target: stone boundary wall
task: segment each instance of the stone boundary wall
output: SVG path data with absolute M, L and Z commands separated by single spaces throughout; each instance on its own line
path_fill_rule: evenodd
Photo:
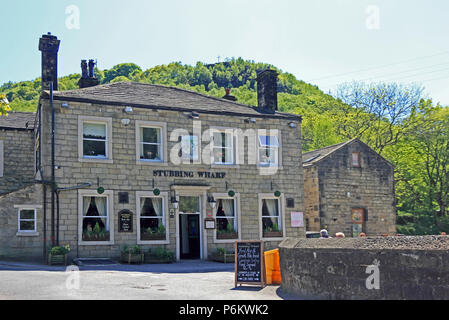
M 449 299 L 449 236 L 420 236 L 414 237 L 341 238 L 323 239 L 287 239 L 280 244 L 280 262 L 282 277 L 282 290 L 310 299 L 379 300 L 424 300 L 431 299 L 442 300 Z M 375 279 L 378 274 L 378 281 Z

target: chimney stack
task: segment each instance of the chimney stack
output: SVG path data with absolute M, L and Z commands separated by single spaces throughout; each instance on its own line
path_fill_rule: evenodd
M 87 60 L 81 60 L 81 78 L 78 83 L 80 89 L 90 87 L 97 86 L 99 83 L 99 79 L 95 78 L 94 69 L 96 62 L 92 59 L 90 59 L 88 63 Z
M 267 112 L 273 113 L 278 110 L 277 93 L 277 84 L 278 72 L 275 70 L 268 69 L 258 72 L 257 79 L 257 85 L 258 107 Z
M 237 98 L 234 96 L 230 95 L 230 90 L 231 90 L 230 88 L 226 88 L 225 90 L 226 92 L 225 96 L 221 97 L 224 99 L 231 101 L 237 101 Z
M 58 61 L 58 53 L 60 42 L 55 35 L 54 37 L 50 32 L 46 35 L 42 35 L 39 41 L 39 49 L 42 53 L 41 67 L 42 71 L 42 90 L 49 90 L 50 86 L 50 82 L 53 82 L 53 90 L 57 91 L 58 89 L 57 67 Z

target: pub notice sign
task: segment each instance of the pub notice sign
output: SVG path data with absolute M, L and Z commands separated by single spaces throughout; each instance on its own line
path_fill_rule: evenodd
M 235 241 L 235 287 L 239 284 L 256 285 L 261 287 L 265 287 L 265 274 L 264 251 L 263 241 L 254 240 Z

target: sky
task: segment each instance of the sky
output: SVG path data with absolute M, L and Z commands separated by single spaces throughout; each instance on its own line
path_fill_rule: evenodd
M 197 62 L 212 63 L 234 57 L 272 64 L 306 82 L 316 85 L 325 92 L 333 91 L 339 84 L 351 81 L 416 83 L 425 86 L 428 98 L 449 106 L 449 42 L 447 36 L 449 32 L 449 0 L 220 0 L 127 0 L 71 0 L 3 1 L 2 8 L 0 36 L 2 43 L 0 54 L 0 82 L 31 80 L 40 76 L 40 54 L 37 44 L 41 35 L 50 32 L 61 40 L 59 55 L 59 76 L 80 72 L 80 60 L 85 59 L 97 59 L 99 69 L 107 69 L 122 62 L 134 62 L 144 70 L 154 66 L 177 61 L 191 65 Z

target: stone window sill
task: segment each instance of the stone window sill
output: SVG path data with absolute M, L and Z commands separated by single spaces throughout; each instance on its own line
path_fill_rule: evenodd
M 21 237 L 38 237 L 39 235 L 39 233 L 37 232 L 18 232 L 17 231 L 16 236 Z

